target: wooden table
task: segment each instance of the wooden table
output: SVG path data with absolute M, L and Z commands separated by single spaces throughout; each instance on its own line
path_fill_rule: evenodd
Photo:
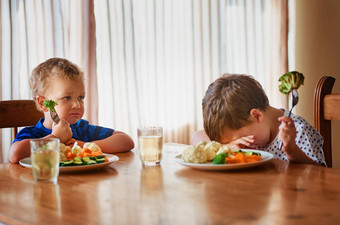
M 127 153 L 118 154 L 120 161 L 105 168 L 90 172 L 76 173 L 63 173 L 59 175 L 58 184 L 40 183 L 34 182 L 31 170 L 16 164 L 0 164 L 0 222 L 7 224 L 139 224 L 181 224 L 185 225 L 194 224 L 340 224 L 340 170 L 300 164 L 290 164 L 284 161 L 274 160 L 258 167 L 234 171 L 215 172 L 201 171 L 185 167 L 174 162 L 174 157 L 183 149 L 183 145 L 173 144 L 165 144 L 164 157 L 161 166 L 143 168 L 139 160 L 137 150 Z

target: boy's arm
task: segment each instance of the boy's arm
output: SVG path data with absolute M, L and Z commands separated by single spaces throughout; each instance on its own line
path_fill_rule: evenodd
M 223 145 L 228 146 L 232 149 L 245 148 L 251 148 L 251 147 L 254 142 L 254 135 L 251 135 L 247 136 L 241 137 L 235 140 Z
M 130 136 L 122 132 L 118 131 L 114 131 L 112 135 L 106 138 L 101 140 L 93 141 L 92 142 L 97 144 L 101 149 L 103 153 L 115 153 L 126 152 L 132 150 L 134 147 L 134 143 Z
M 17 141 L 11 145 L 9 152 L 9 161 L 12 163 L 17 163 L 22 159 L 30 156 L 30 140 L 32 139 L 23 139 L 25 140 Z M 52 135 L 48 135 L 45 137 L 43 138 L 55 138 L 55 136 L 51 134 Z
M 200 130 L 196 132 L 195 132 L 192 137 L 191 142 L 192 145 L 196 145 L 198 142 L 202 141 L 211 142 L 210 138 L 209 138 L 204 130 Z
M 284 116 L 279 118 L 279 121 L 281 121 L 281 124 L 279 128 L 279 133 L 280 131 L 279 138 L 283 144 L 282 149 L 286 154 L 288 159 L 290 162 L 301 163 L 305 163 L 317 165 L 321 165 L 320 164 L 316 162 L 305 154 L 299 147 L 295 142 L 296 134 L 296 129 L 294 123 L 292 119 Z
M 30 156 L 30 139 L 23 139 L 25 140 L 17 141 L 11 145 L 9 153 L 9 161 L 12 163 L 17 163 L 22 159 Z
M 57 124 L 53 122 L 52 127 L 52 135 L 60 139 L 60 143 L 65 143 L 66 141 L 71 139 L 73 134 L 72 135 L 72 131 L 70 125 L 66 120 L 62 119 L 61 119 L 58 124 Z
M 306 155 L 295 143 L 286 145 L 283 142 L 283 145 L 282 150 L 286 153 L 287 157 L 290 162 L 299 163 L 304 163 L 316 165 L 320 165 L 320 164 L 316 162 Z
M 254 141 L 254 136 L 252 135 L 248 136 L 245 136 L 228 143 L 221 143 L 225 146 L 229 146 L 231 149 L 240 148 L 247 148 L 251 146 Z M 191 142 L 192 145 L 196 145 L 198 142 L 203 141 L 209 142 L 211 141 L 207 135 L 204 130 L 200 130 L 193 134 L 193 136 Z
M 17 163 L 22 159 L 30 156 L 30 139 L 23 139 L 25 140 L 17 141 L 11 145 L 9 153 L 9 161 L 12 163 Z M 50 134 L 41 138 L 59 138 L 61 143 L 65 143 L 64 142 L 72 137 L 72 132 L 70 126 L 68 122 L 64 120 L 59 120 L 61 121 L 57 124 L 53 123 L 52 128 L 52 134 Z

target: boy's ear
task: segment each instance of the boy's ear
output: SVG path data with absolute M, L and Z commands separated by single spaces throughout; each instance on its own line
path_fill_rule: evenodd
M 253 108 L 253 109 L 250 110 L 250 116 L 253 121 L 262 122 L 263 118 L 263 112 L 261 110 Z
M 47 108 L 43 106 L 43 101 L 44 103 L 45 99 L 43 96 L 37 95 L 36 97 L 36 101 L 38 106 L 41 110 L 45 112 L 49 110 Z

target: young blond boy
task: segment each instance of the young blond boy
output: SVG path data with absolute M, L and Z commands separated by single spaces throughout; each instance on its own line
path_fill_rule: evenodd
M 83 73 L 76 65 L 65 59 L 59 58 L 51 58 L 37 66 L 32 72 L 30 79 L 30 86 L 33 97 L 39 110 L 43 111 L 44 117 L 38 122 L 36 126 L 28 127 L 21 130 L 16 137 L 11 146 L 9 154 L 9 159 L 11 163 L 17 163 L 23 158 L 30 156 L 30 144 L 28 140 L 38 138 L 59 138 L 61 143 L 68 145 L 72 145 L 77 141 L 78 145 L 83 146 L 85 142 L 94 142 L 101 148 L 104 153 L 115 153 L 128 151 L 134 148 L 134 144 L 131 138 L 125 133 L 115 130 L 94 125 L 90 125 L 88 121 L 81 119 L 84 114 L 84 106 L 85 90 Z M 61 120 L 57 123 L 53 122 L 48 109 L 42 105 L 44 101 L 50 99 L 56 101 L 58 105 L 54 107 Z
M 301 163 L 318 164 L 325 165 L 324 155 L 322 149 L 323 143 L 323 139 L 319 133 L 302 117 L 292 114 L 290 118 L 283 115 L 287 115 L 287 110 L 279 109 L 270 106 L 268 99 L 261 85 L 252 77 L 247 75 L 231 74 L 226 74 L 211 83 L 206 92 L 202 102 L 204 126 L 205 131 L 198 131 L 193 137 L 193 145 L 200 140 L 214 140 L 232 147 L 245 148 L 253 148 L 267 151 L 273 154 L 275 158 L 292 162 Z M 282 149 L 278 148 L 282 140 Z

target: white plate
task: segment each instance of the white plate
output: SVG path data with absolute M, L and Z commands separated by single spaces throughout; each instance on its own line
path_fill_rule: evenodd
M 262 157 L 261 161 L 252 162 L 248 163 L 236 164 L 214 164 L 211 162 L 199 164 L 194 163 L 190 163 L 183 161 L 181 157 L 183 155 L 181 154 L 176 156 L 175 161 L 180 164 L 189 167 L 196 169 L 205 170 L 229 170 L 245 168 L 257 166 L 262 164 L 272 159 L 274 157 L 271 153 L 263 151 L 258 150 L 244 149 L 240 149 L 245 152 L 250 151 L 256 152 L 261 154 Z
M 103 154 L 107 156 L 108 162 L 101 163 L 88 165 L 81 165 L 65 166 L 59 167 L 59 171 L 62 172 L 69 172 L 89 170 L 105 167 L 109 165 L 118 161 L 119 159 L 119 157 L 115 155 L 107 154 Z M 19 164 L 25 167 L 30 168 L 32 167 L 31 159 L 30 156 L 19 161 Z

